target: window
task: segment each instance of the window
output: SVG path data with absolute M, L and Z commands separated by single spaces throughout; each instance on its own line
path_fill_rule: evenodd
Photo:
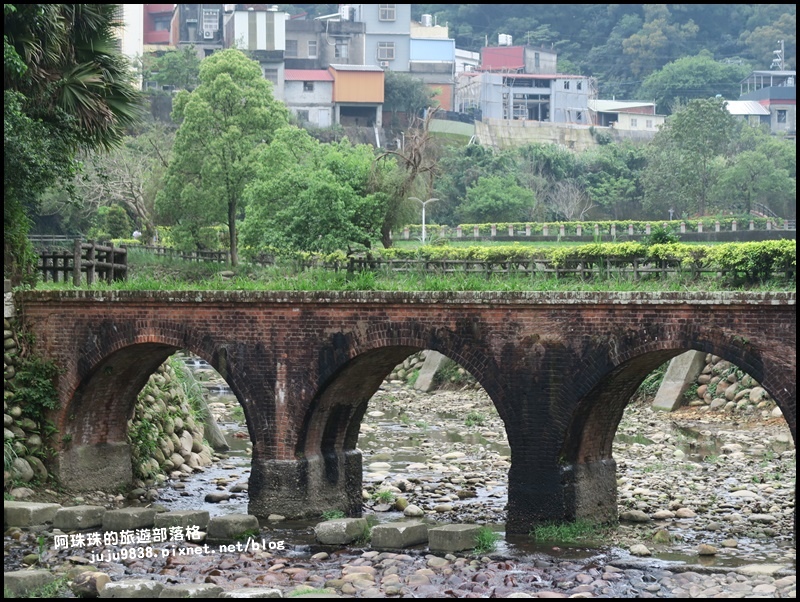
M 266 67 L 263 71 L 265 79 L 272 82 L 272 83 L 277 85 L 278 81 L 278 69 L 266 69 Z
M 317 41 L 315 40 L 310 40 L 312 41 L 308 41 L 308 58 L 316 58 L 317 56 Z
M 285 57 L 298 57 L 298 44 L 297 40 L 286 40 Z
M 631 118 L 630 122 L 631 126 L 631 128 L 633 128 L 637 127 L 638 123 L 637 119 L 635 118 Z
M 578 90 L 582 90 L 582 82 L 580 81 L 578 81 L 576 85 L 576 89 Z
M 540 54 L 539 52 L 535 52 L 534 54 L 534 58 L 535 68 L 537 68 L 537 70 L 540 66 Z
M 582 111 L 577 111 L 576 114 L 576 121 L 578 122 L 582 122 L 583 120 L 583 118 Z
M 219 30 L 219 10 L 213 9 L 204 9 L 202 12 L 202 28 L 203 32 L 215 32 Z
M 646 128 L 648 129 L 652 129 L 653 127 L 653 120 L 646 120 Z
M 396 21 L 396 4 L 379 4 L 379 21 Z
M 171 17 L 166 17 L 155 16 L 153 19 L 153 31 L 169 31 L 170 27 Z
M 787 120 L 787 110 L 777 110 L 777 116 L 776 114 L 777 122 L 778 123 L 786 124 Z
M 314 82 L 312 81 L 304 81 L 303 84 L 303 91 L 306 92 L 313 92 L 314 90 Z
M 348 59 L 349 57 L 349 48 L 347 42 L 339 42 L 335 44 L 334 54 L 335 58 Z
M 570 87 L 570 82 L 565 80 L 563 89 L 568 90 Z
M 395 60 L 395 44 L 392 42 L 378 42 L 378 60 Z
M 296 113 L 298 121 L 303 122 L 309 122 L 309 111 L 307 110 L 298 110 Z

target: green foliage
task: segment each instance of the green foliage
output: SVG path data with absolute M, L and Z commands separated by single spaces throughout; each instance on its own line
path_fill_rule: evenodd
M 384 504 L 393 504 L 396 498 L 395 494 L 391 491 L 387 490 L 381 490 L 374 493 L 372 497 L 377 503 Z
M 643 399 L 652 398 L 657 392 L 662 382 L 669 364 L 669 362 L 665 362 L 647 376 L 636 391 L 634 398 L 639 398 Z
M 237 404 L 231 411 L 231 416 L 235 422 L 241 424 L 245 424 L 245 415 L 242 406 Z
M 245 541 L 249 539 L 253 539 L 259 537 L 260 537 L 260 529 L 248 529 L 236 535 L 234 539 L 238 541 Z
M 192 411 L 192 416 L 202 422 L 206 419 L 207 407 L 204 400 L 204 389 L 195 379 L 192 373 L 187 367 L 185 363 L 176 356 L 171 356 L 167 361 L 172 369 L 176 379 L 183 391 L 183 395 Z M 236 407 L 241 408 L 238 404 Z
M 10 441 L 4 441 L 4 471 L 9 473 L 13 465 L 14 460 L 19 456 Z
M 783 240 L 741 244 L 730 243 L 709 248 L 708 256 L 712 263 L 719 266 L 720 270 L 725 272 L 731 284 L 751 284 L 764 283 L 772 278 L 774 272 L 796 271 L 796 241 L 785 239 Z
M 488 527 L 481 526 L 475 536 L 475 546 L 472 552 L 477 555 L 483 555 L 495 551 L 497 542 L 502 538 L 500 534 L 493 531 Z
M 693 100 L 672 116 L 658 132 L 648 147 L 648 168 L 643 175 L 645 194 L 645 205 L 651 207 L 673 208 L 680 216 L 685 212 L 705 215 L 711 192 L 719 176 L 725 156 L 728 152 L 738 125 L 735 119 L 727 110 L 723 98 L 710 98 L 703 100 Z
M 368 145 L 352 145 L 346 140 L 333 144 L 321 144 L 305 131 L 297 128 L 286 128 L 277 132 L 274 142 L 261 151 L 257 159 L 258 168 L 254 179 L 245 192 L 248 210 L 242 229 L 243 243 L 253 248 L 272 246 L 289 250 L 331 253 L 341 249 L 368 249 L 380 239 L 381 228 L 386 212 L 387 195 L 373 190 L 374 154 Z
M 117 5 L 101 4 L 4 4 L 4 45 L 5 67 L 4 120 L 4 274 L 15 284 L 33 284 L 36 280 L 33 269 L 35 258 L 25 237 L 39 212 L 39 200 L 45 189 L 59 182 L 69 182 L 77 170 L 76 154 L 79 149 L 109 148 L 119 143 L 127 127 L 135 125 L 141 117 L 141 93 L 134 88 L 127 60 L 120 54 L 117 44 Z
M 647 247 L 655 244 L 671 244 L 679 242 L 680 236 L 673 231 L 669 226 L 658 225 L 651 229 L 651 234 L 644 239 L 643 242 Z
M 193 92 L 182 91 L 175 98 L 173 113 L 176 120 L 180 122 L 163 188 L 156 197 L 156 205 L 161 217 L 173 225 L 173 233 L 183 231 L 195 241 L 196 248 L 200 248 L 200 229 L 224 223 L 228 229 L 228 245 L 232 265 L 238 265 L 238 222 L 245 186 L 252 180 L 257 163 L 256 154 L 260 147 L 271 143 L 278 129 L 288 124 L 288 109 L 273 97 L 270 83 L 264 79 L 259 64 L 234 48 L 215 53 L 202 61 L 199 74 L 200 84 Z
M 53 361 L 44 359 L 34 354 L 29 354 L 18 365 L 15 377 L 15 399 L 25 410 L 25 414 L 37 422 L 44 421 L 47 412 L 59 408 L 58 392 L 55 385 L 55 380 L 62 370 Z
M 99 207 L 95 217 L 95 226 L 88 232 L 88 238 L 99 241 L 106 242 L 116 238 L 126 238 L 131 236 L 134 228 L 129 216 L 123 207 L 119 205 L 110 205 L 112 206 Z
M 750 70 L 747 65 L 727 63 L 715 60 L 707 53 L 702 53 L 696 56 L 685 56 L 676 60 L 653 72 L 644 79 L 639 98 L 655 98 L 658 113 L 663 114 L 669 113 L 674 107 L 673 103 L 677 102 L 683 105 L 694 99 L 705 99 L 712 98 L 719 94 L 729 100 L 738 99 L 740 92 L 740 81 L 746 77 Z
M 481 426 L 485 424 L 486 418 L 483 414 L 477 411 L 470 411 L 467 416 L 465 420 L 465 426 Z
M 313 597 L 320 596 L 329 597 L 336 594 L 336 590 L 332 588 L 314 588 L 306 586 L 302 586 L 284 595 L 287 597 L 296 597 L 300 596 L 309 597 Z
M 508 179 L 494 176 L 479 177 L 476 183 L 467 189 L 466 199 L 459 211 L 460 218 L 465 220 L 480 221 L 511 221 L 523 219 L 533 211 L 535 200 L 532 192 L 516 184 Z
M 322 513 L 322 518 L 326 521 L 344 518 L 346 517 L 346 514 L 342 511 L 338 509 L 331 509 L 333 510 L 328 510 Z
M 69 583 L 70 579 L 67 575 L 63 575 L 56 578 L 48 584 L 27 590 L 24 594 L 12 593 L 8 588 L 4 588 L 4 598 L 37 598 L 50 599 L 71 597 L 72 592 L 69 587 Z
M 586 538 L 591 535 L 596 534 L 598 530 L 598 526 L 591 522 L 584 520 L 578 520 L 574 522 L 564 523 L 551 522 L 535 526 L 530 532 L 530 536 L 537 542 L 573 543 Z
M 390 70 L 386 70 L 384 76 L 384 110 L 390 111 L 395 119 L 398 112 L 405 113 L 409 116 L 417 115 L 426 108 L 437 105 L 432 99 L 433 94 L 424 81 L 409 74 Z
M 168 85 L 174 86 L 175 89 L 192 91 L 199 83 L 199 74 L 201 62 L 197 54 L 197 50 L 192 44 L 176 50 L 168 50 L 158 57 L 145 62 L 143 77 L 145 81 L 151 80 L 163 86 Z

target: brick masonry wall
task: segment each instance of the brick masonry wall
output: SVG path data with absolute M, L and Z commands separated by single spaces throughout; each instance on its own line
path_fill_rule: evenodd
M 794 293 L 578 293 L 214 292 L 30 292 L 19 293 L 15 300 L 42 353 L 56 360 L 64 370 L 58 384 L 63 409 L 54 417 L 61 433 L 71 433 L 73 444 L 94 445 L 121 441 L 137 394 L 153 371 L 173 352 L 183 348 L 207 360 L 224 377 L 244 407 L 254 449 L 254 463 L 320 457 L 332 463 L 355 447 L 360 421 L 369 399 L 392 368 L 416 350 L 434 349 L 455 360 L 476 377 L 493 400 L 506 426 L 514 460 L 509 483 L 510 506 L 523 489 L 530 498 L 533 476 L 539 474 L 543 498 L 562 485 L 555 476 L 567 465 L 595 465 L 611 458 L 611 442 L 625 406 L 643 378 L 663 362 L 690 348 L 724 357 L 754 377 L 775 398 L 795 436 L 796 315 Z M 331 463 L 322 471 L 331 482 L 342 477 Z

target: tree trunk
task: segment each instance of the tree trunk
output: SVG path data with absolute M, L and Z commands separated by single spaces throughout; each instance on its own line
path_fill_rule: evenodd
M 238 248 L 237 250 L 238 240 L 236 226 L 236 208 L 237 204 L 235 200 L 233 201 L 229 201 L 228 206 L 229 243 L 230 247 L 229 254 L 231 267 L 234 267 L 238 265 Z
M 392 247 L 393 243 L 391 236 L 391 225 L 385 222 L 381 227 L 381 240 L 383 247 L 387 249 Z

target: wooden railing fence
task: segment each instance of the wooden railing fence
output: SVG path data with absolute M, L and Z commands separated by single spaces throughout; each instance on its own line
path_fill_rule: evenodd
M 39 252 L 38 270 L 42 275 L 44 281 L 61 282 L 71 281 L 76 286 L 81 286 L 84 272 L 86 274 L 85 283 L 91 285 L 98 281 L 104 281 L 109 282 L 126 279 L 128 270 L 127 259 L 127 248 L 108 245 L 97 244 L 93 241 L 83 242 L 79 240 L 74 240 L 72 252 L 62 249 L 47 249 Z
M 229 251 L 194 251 L 188 252 L 166 247 L 147 245 L 137 245 L 134 249 L 144 251 L 155 255 L 174 258 L 192 262 L 200 262 L 229 263 Z

